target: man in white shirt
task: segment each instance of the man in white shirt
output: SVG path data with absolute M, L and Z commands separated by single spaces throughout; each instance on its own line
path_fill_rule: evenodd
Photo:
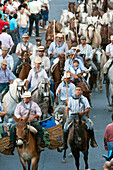
M 31 15 L 30 18 L 29 34 L 30 37 L 32 33 L 33 24 L 35 20 L 36 32 L 36 37 L 39 37 L 39 22 L 40 18 L 41 6 L 41 2 L 38 0 L 39 1 L 33 0 L 34 1 L 30 2 L 29 7 Z
M 24 9 L 22 5 L 21 4 L 18 8 L 19 12 L 18 10 L 17 16 L 18 14 L 17 19 L 17 24 L 18 28 L 17 26 L 18 38 L 19 42 L 21 42 L 23 41 L 19 38 L 22 37 L 24 33 L 27 33 L 27 29 L 28 21 L 27 17 L 24 11 Z
M 107 77 L 108 69 L 113 61 L 113 35 L 111 35 L 110 40 L 111 38 L 111 43 L 106 46 L 106 56 L 110 57 L 109 58 L 107 62 L 105 63 L 104 67 L 103 71 L 104 69 L 104 79 L 103 83 L 106 84 L 107 80 Z

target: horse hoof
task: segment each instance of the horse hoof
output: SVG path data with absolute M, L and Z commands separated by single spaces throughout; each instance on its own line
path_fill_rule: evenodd
M 98 92 L 98 88 L 95 88 L 95 92 Z
M 112 106 L 108 106 L 108 111 L 111 112 L 113 111 Z
M 62 161 L 62 163 L 66 163 L 67 162 L 66 158 L 63 158 Z
M 69 153 L 68 156 L 70 158 L 73 156 L 72 153 Z

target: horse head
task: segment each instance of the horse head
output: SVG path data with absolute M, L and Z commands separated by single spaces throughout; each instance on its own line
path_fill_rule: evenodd
M 94 36 L 95 28 L 93 24 L 89 24 L 91 25 L 88 25 L 87 30 L 87 35 L 90 41 L 92 42 Z
M 27 123 L 26 125 L 26 123 L 29 117 L 30 111 L 27 116 L 25 118 L 21 119 L 17 119 L 14 114 L 13 117 L 16 122 L 17 122 L 16 129 L 17 142 L 17 146 L 22 147 L 25 141 L 26 141 L 26 137 L 28 133 Z
M 75 13 L 76 7 L 75 9 L 76 5 L 75 7 L 75 1 L 73 2 L 68 2 L 68 6 L 69 12 Z

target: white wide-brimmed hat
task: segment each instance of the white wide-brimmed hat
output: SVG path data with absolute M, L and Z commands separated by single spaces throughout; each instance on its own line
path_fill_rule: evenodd
M 62 33 L 61 33 L 57 33 L 56 37 L 61 37 L 62 39 L 63 35 Z
M 27 33 L 24 33 L 22 37 L 21 38 L 21 39 L 26 38 L 30 39 L 28 38 L 30 38 Z
M 29 91 L 24 91 L 26 92 L 22 95 L 23 99 L 25 97 L 30 98 L 31 96 L 31 92 Z
M 111 35 L 110 40 L 113 40 L 113 35 Z
M 70 73 L 65 72 L 63 77 L 62 78 L 62 79 L 67 78 L 71 78 L 71 77 Z
M 39 46 L 38 49 L 38 51 L 44 51 L 44 46 Z
M 2 64 L 7 65 L 7 60 L 5 59 L 3 59 L 1 63 Z
M 42 62 L 40 57 L 36 57 L 38 58 L 35 58 L 34 63 L 41 63 Z
M 71 47 L 71 50 L 77 50 L 77 47 Z
M 8 47 L 7 46 L 3 46 L 2 49 L 4 51 L 8 51 Z

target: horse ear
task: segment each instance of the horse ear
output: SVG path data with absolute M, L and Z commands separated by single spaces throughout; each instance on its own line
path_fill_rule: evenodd
M 30 110 L 28 114 L 24 119 L 22 120 L 26 123 L 29 117 L 30 113 Z
M 51 22 L 52 21 L 48 21 L 50 25 Z
M 18 119 L 15 115 L 13 115 L 13 119 L 17 122 L 19 121 L 19 117 Z

